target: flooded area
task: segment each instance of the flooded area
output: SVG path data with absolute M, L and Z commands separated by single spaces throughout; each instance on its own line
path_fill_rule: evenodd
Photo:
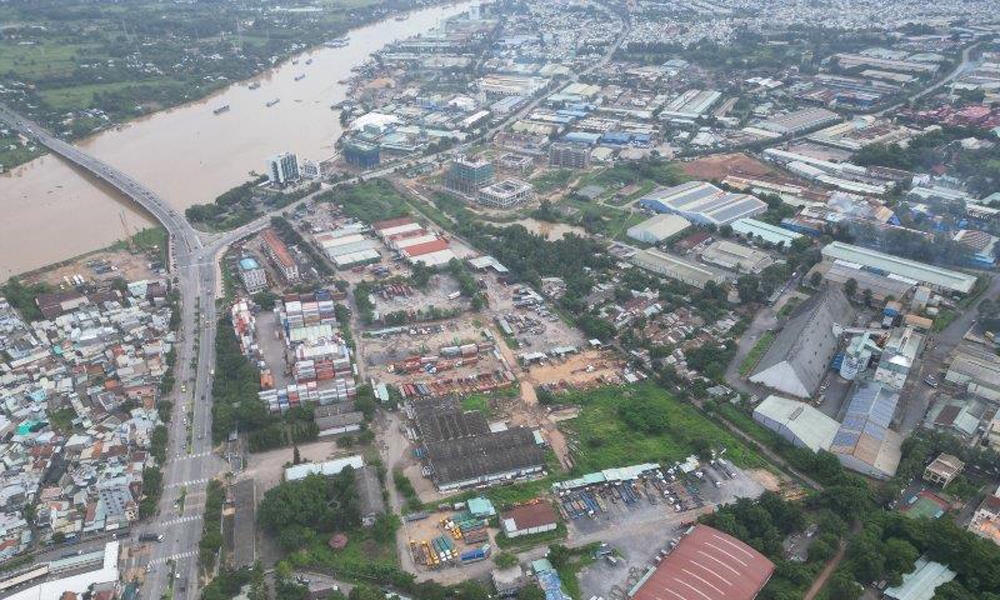
M 405 21 L 389 19 L 350 31 L 350 43 L 340 48 L 321 47 L 307 52 L 248 81 L 237 83 L 203 100 L 151 115 L 102 133 L 79 144 L 89 152 L 143 182 L 178 209 L 211 201 L 223 192 L 247 180 L 251 171 L 263 172 L 266 159 L 277 152 L 292 151 L 301 157 L 319 161 L 331 156 L 340 133 L 339 112 L 330 107 L 346 98 L 347 84 L 337 83 L 351 77 L 351 68 L 364 62 L 371 53 L 391 43 L 428 30 L 445 18 L 464 11 L 472 1 L 416 11 Z M 134 207 L 51 156 L 43 156 L 0 177 L 0 279 L 106 246 L 126 236 L 122 216 L 130 232 L 148 225 L 151 221 Z M 230 109 L 215 115 L 214 110 L 227 105 Z

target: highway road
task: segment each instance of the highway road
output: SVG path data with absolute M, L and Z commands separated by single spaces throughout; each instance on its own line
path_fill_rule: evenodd
M 972 52 L 981 45 L 982 41 L 977 41 L 964 48 L 962 52 L 960 64 L 953 70 L 944 77 L 935 83 L 912 94 L 905 100 L 882 109 L 874 113 L 874 116 L 881 117 L 931 93 L 954 80 L 969 70 L 974 64 L 978 64 L 978 60 L 973 60 L 971 57 Z
M 205 482 L 219 473 L 224 463 L 212 454 L 210 373 L 214 366 L 214 339 L 216 315 L 214 297 L 216 287 L 215 246 L 205 246 L 195 231 L 182 216 L 155 193 L 124 173 L 92 157 L 74 146 L 56 138 L 34 123 L 0 105 L 0 119 L 24 135 L 32 138 L 58 156 L 112 186 L 147 211 L 166 228 L 170 235 L 169 266 L 181 299 L 182 323 L 177 346 L 176 385 L 170 399 L 174 402 L 174 411 L 167 425 L 169 429 L 168 460 L 163 466 L 165 487 L 157 518 L 132 529 L 133 540 L 143 532 L 163 534 L 163 541 L 151 545 L 148 562 L 150 569 L 143 591 L 143 598 L 160 598 L 168 586 L 168 562 L 176 563 L 177 582 L 187 581 L 186 591 L 175 590 L 174 597 L 183 600 L 195 597 L 197 586 L 197 549 L 201 534 Z M 182 514 L 173 506 L 183 492 L 186 496 Z M 190 405 L 192 419 L 184 414 Z

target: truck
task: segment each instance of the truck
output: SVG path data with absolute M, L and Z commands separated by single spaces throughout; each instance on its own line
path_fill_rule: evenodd
M 140 542 L 162 542 L 163 538 L 162 534 L 149 533 L 140 534 L 139 538 L 138 538 Z

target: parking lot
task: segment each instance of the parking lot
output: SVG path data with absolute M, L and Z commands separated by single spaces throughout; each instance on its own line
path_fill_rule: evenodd
M 685 475 L 675 469 L 673 481 L 669 470 L 661 469 L 649 472 L 634 482 L 595 485 L 560 496 L 560 511 L 566 511 L 570 544 L 577 546 L 599 541 L 606 543 L 614 558 L 603 557 L 585 568 L 580 574 L 583 597 L 602 596 L 607 600 L 624 598 L 627 590 L 671 549 L 671 541 L 675 539 L 701 515 L 712 512 L 718 505 L 730 503 L 741 497 L 756 498 L 765 489 L 745 472 L 727 462 L 716 466 L 702 465 L 696 472 Z M 568 503 L 576 506 L 574 514 L 565 508 Z

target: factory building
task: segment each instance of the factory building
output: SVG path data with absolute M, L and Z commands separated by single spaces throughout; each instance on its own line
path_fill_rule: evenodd
M 777 396 L 772 394 L 759 404 L 753 412 L 753 420 L 773 431 L 795 446 L 816 452 L 829 449 L 840 426 L 837 421 L 821 412 L 810 404 Z
M 558 518 L 551 505 L 544 501 L 540 501 L 532 504 L 517 506 L 501 515 L 501 524 L 505 534 L 509 538 L 542 533 L 555 530 L 558 525 Z
M 528 202 L 534 195 L 534 188 L 530 183 L 516 179 L 507 179 L 478 189 L 476 198 L 478 203 L 487 207 L 501 209 L 508 209 Z
M 968 294 L 974 287 L 976 280 L 975 276 L 957 271 L 923 263 L 880 252 L 863 247 L 839 242 L 833 242 L 822 248 L 822 255 L 829 261 L 841 260 L 878 273 L 890 274 L 924 284 L 941 291 Z
M 707 182 L 691 181 L 674 187 L 657 189 L 641 198 L 638 203 L 644 208 L 659 213 L 670 213 L 682 215 L 694 223 L 719 226 L 731 223 L 742 218 L 755 216 L 767 211 L 767 204 L 751 195 L 726 192 Z
M 1000 402 L 1000 359 L 992 349 L 986 346 L 963 341 L 953 353 L 953 357 L 945 376 L 945 380 L 955 385 L 964 387 L 969 394 L 993 402 Z
M 452 398 L 438 401 L 423 401 L 412 408 L 426 454 L 427 469 L 439 490 L 443 492 L 469 487 L 506 482 L 540 473 L 545 465 L 545 451 L 537 444 L 533 433 L 527 428 L 517 427 L 494 433 L 480 411 L 463 411 Z
M 658 565 L 651 567 L 628 592 L 627 596 L 633 600 L 754 600 L 774 573 L 775 566 L 768 558 L 738 539 L 706 525 L 699 524 L 690 528 L 675 547 Z
M 693 262 L 653 249 L 638 251 L 631 259 L 634 265 L 662 276 L 680 281 L 703 290 L 709 281 L 720 284 L 728 279 L 727 274 L 713 267 Z
M 890 297 L 899 299 L 905 297 L 918 283 L 918 281 L 894 275 L 885 274 L 863 269 L 859 264 L 835 259 L 828 267 L 824 273 L 821 266 L 818 271 L 822 272 L 824 280 L 841 286 L 851 279 L 856 280 L 859 293 L 869 290 L 875 300 L 881 302 Z
M 655 245 L 687 229 L 692 224 L 686 219 L 678 215 L 668 214 L 660 214 L 652 217 L 638 224 L 631 227 L 627 230 L 628 237 L 647 244 Z
M 765 222 L 750 218 L 743 218 L 730 223 L 734 233 L 752 240 L 759 240 L 774 245 L 789 248 L 794 240 L 803 237 L 803 235 Z
M 825 373 L 829 368 L 838 344 L 838 337 L 834 325 L 848 325 L 853 322 L 854 312 L 840 288 L 827 287 L 798 306 L 750 376 L 751 381 L 799 398 L 808 398 L 815 394 Z
M 899 398 L 899 392 L 877 382 L 863 382 L 858 385 L 849 401 L 846 414 L 830 448 L 844 467 L 877 479 L 889 479 L 894 475 L 901 457 L 902 436 L 889 429 Z
M 749 273 L 758 274 L 769 266 L 775 264 L 774 260 L 765 252 L 726 240 L 719 240 L 706 248 L 700 256 L 703 261 L 725 269 L 742 273 Z
M 946 565 L 928 560 L 927 557 L 921 557 L 915 562 L 913 570 L 903 575 L 901 585 L 886 588 L 882 598 L 886 600 L 930 600 L 935 597 L 935 590 L 940 586 L 952 580 L 957 576 L 956 572 L 949 569 Z
M 445 178 L 445 184 L 450 189 L 464 194 L 473 195 L 481 188 L 494 182 L 494 167 L 488 160 L 473 160 L 462 156 L 453 160 L 449 166 L 448 172 Z
M 590 152 L 588 147 L 583 145 L 571 143 L 554 143 L 550 146 L 549 153 L 549 166 L 555 168 L 585 169 L 589 164 L 590 158 Z
M 912 326 L 894 328 L 882 350 L 882 355 L 873 379 L 896 389 L 902 389 L 924 341 L 924 336 L 916 331 Z
M 841 120 L 838 114 L 823 108 L 808 108 L 764 121 L 756 126 L 779 135 L 794 135 Z
M 703 90 L 693 89 L 685 92 L 667 104 L 661 114 L 661 118 L 665 118 L 692 121 L 702 116 L 720 100 L 722 93 L 714 90 Z
M 253 257 L 245 257 L 240 260 L 238 264 L 240 277 L 248 294 L 252 295 L 267 289 L 267 277 L 265 271 Z

